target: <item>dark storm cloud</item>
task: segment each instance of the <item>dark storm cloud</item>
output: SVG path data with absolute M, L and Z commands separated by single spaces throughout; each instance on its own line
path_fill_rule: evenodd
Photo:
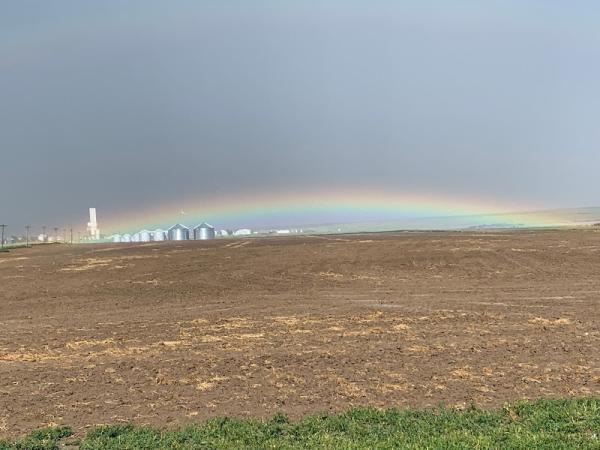
M 598 205 L 599 129 L 596 122 L 600 112 L 600 9 L 592 2 L 493 2 L 369 2 L 206 2 L 177 1 L 37 2 L 19 0 L 5 3 L 0 18 L 0 74 L 1 222 L 66 225 L 91 206 L 118 211 L 175 198 L 182 192 L 210 194 L 337 186 L 379 186 L 400 191 L 423 190 L 463 195 L 475 192 L 491 198 L 532 202 L 550 207 Z

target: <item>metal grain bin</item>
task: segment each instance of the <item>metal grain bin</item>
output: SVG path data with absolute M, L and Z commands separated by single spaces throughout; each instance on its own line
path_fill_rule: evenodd
M 190 233 L 189 232 L 189 228 L 181 224 L 177 224 L 168 229 L 168 239 L 172 241 L 178 241 L 189 240 Z
M 210 240 L 215 238 L 215 230 L 213 226 L 205 222 L 204 222 L 193 229 L 193 235 L 195 240 Z
M 140 234 L 138 233 L 134 233 L 131 238 L 131 241 L 134 242 L 140 242 Z
M 122 242 L 122 238 L 120 234 L 115 234 L 111 236 L 113 244 L 114 243 L 118 243 Z
M 160 229 L 157 229 L 152 232 L 154 242 L 155 241 L 165 241 L 167 238 L 167 233 L 165 230 L 158 228 Z
M 121 237 L 121 242 L 127 242 L 125 243 L 131 242 L 131 235 L 129 234 L 123 234 Z
M 141 230 L 139 233 L 139 238 L 140 242 L 150 242 L 151 240 L 151 235 L 150 231 L 146 230 Z

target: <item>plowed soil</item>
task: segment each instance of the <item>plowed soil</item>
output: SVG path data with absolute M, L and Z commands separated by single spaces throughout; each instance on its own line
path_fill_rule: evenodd
M 96 424 L 129 422 L 167 426 L 223 415 L 265 417 L 281 411 L 293 417 L 363 405 L 385 407 L 466 406 L 472 402 L 485 407 L 523 398 L 600 395 L 600 231 L 518 231 L 475 233 L 400 233 L 113 245 L 51 245 L 0 253 L 0 437 L 12 437 L 49 424 L 69 424 L 79 431 Z

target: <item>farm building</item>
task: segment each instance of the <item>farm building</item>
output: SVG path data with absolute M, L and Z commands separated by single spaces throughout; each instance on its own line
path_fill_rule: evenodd
M 193 235 L 195 240 L 210 240 L 215 238 L 215 230 L 213 226 L 205 222 L 193 228 Z
M 139 232 L 139 241 L 142 242 L 148 242 L 152 240 L 152 236 L 150 231 L 144 229 Z
M 181 224 L 177 224 L 168 229 L 168 239 L 172 241 L 178 241 L 189 240 L 190 235 L 189 228 Z
M 167 238 L 167 233 L 165 230 L 158 228 L 159 229 L 155 229 L 152 233 L 152 236 L 154 241 L 165 241 Z

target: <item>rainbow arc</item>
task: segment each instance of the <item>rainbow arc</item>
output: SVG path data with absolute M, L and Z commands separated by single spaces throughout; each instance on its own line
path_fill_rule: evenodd
M 217 227 L 245 227 L 260 228 L 282 226 L 299 226 L 324 223 L 391 222 L 413 221 L 421 219 L 435 218 L 439 219 L 457 217 L 471 218 L 472 225 L 498 223 L 510 226 L 539 227 L 563 224 L 566 219 L 558 214 L 539 212 L 532 212 L 541 209 L 532 205 L 503 204 L 480 198 L 457 198 L 436 194 L 401 193 L 377 190 L 366 191 L 357 190 L 302 192 L 251 195 L 223 196 L 163 204 L 157 207 L 132 212 L 108 218 L 103 228 L 112 232 L 130 232 L 145 228 L 164 228 L 179 222 L 193 225 L 206 221 L 212 223 Z

